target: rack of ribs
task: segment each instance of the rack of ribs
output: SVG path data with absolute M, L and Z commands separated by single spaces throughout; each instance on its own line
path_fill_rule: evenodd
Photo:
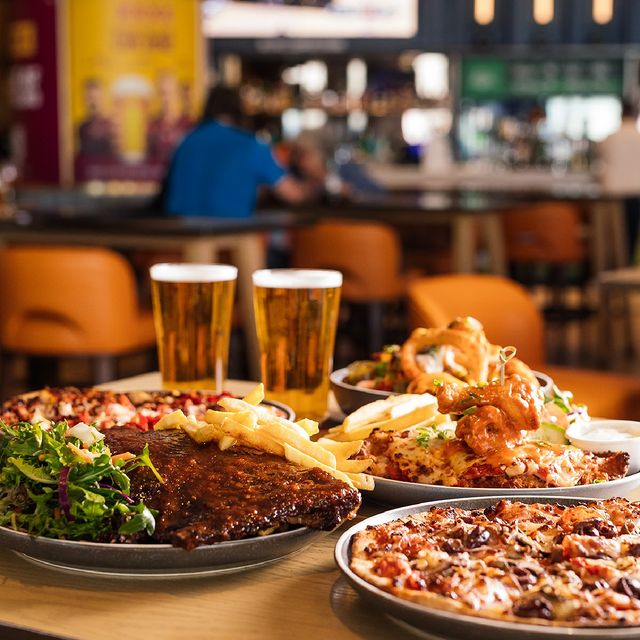
M 142 432 L 132 429 L 114 428 L 105 432 L 105 440 L 113 455 L 128 452 L 139 455 L 147 443 L 152 462 L 164 480 L 162 485 L 147 467 L 141 467 L 131 472 L 131 497 L 136 501 L 143 500 L 148 507 L 158 511 L 155 531 L 150 542 L 167 543 L 189 549 L 205 544 L 245 538 L 285 530 L 294 526 L 304 526 L 324 530 L 333 530 L 344 520 L 354 517 L 361 501 L 360 492 L 318 468 L 304 468 L 277 456 L 239 445 L 221 451 L 215 442 L 198 444 L 182 431 L 176 430 Z

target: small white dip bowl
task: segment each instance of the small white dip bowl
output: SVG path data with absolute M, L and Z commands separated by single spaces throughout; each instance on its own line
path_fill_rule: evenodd
M 598 453 L 610 451 L 622 451 L 629 454 L 630 460 L 628 474 L 633 474 L 640 470 L 640 422 L 627 420 L 614 420 L 597 419 L 586 422 L 582 422 L 571 425 L 566 432 L 566 436 L 572 444 L 584 450 Z

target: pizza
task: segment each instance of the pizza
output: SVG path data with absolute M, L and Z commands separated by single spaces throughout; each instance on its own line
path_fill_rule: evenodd
M 367 582 L 400 598 L 427 606 L 473 616 L 544 625 L 584 626 L 640 626 L 640 505 L 617 498 L 572 506 L 553 503 L 526 503 L 501 500 L 487 509 L 471 510 L 453 507 L 433 507 L 425 512 L 363 529 L 353 537 L 351 549 L 351 569 Z
M 366 439 L 359 456 L 374 459 L 367 472 L 379 477 L 426 484 L 465 487 L 523 488 L 566 487 L 603 482 L 625 477 L 629 466 L 629 455 L 623 452 L 592 453 L 572 446 L 541 441 L 525 441 L 511 447 L 497 448 L 487 454 L 481 455 L 475 452 L 450 429 L 445 426 L 412 428 L 401 431 L 375 431 Z
M 214 394 L 209 392 L 193 391 L 186 392 L 165 390 L 161 391 L 147 391 L 119 392 L 94 388 L 61 387 L 63 388 L 47 388 L 37 391 L 16 396 L 4 402 L 0 408 L 0 419 L 8 425 L 23 421 L 28 422 L 55 421 L 66 420 L 71 427 L 80 422 L 95 424 L 98 429 L 102 430 L 114 427 L 129 427 L 144 431 L 152 430 L 157 422 L 165 415 L 180 409 L 186 415 L 202 419 L 207 409 L 220 409 L 217 403 L 220 398 L 232 395 L 228 393 Z

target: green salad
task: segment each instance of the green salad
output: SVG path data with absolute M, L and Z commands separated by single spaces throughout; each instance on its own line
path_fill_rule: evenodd
M 80 423 L 70 428 L 64 420 L 48 427 L 24 422 L 9 426 L 0 421 L 0 525 L 34 535 L 77 540 L 111 541 L 142 532 L 151 535 L 155 528 L 155 513 L 142 502 L 137 502 L 129 496 L 130 484 L 129 473 L 139 467 L 147 467 L 163 482 L 150 459 L 147 445 L 141 455 L 125 454 L 113 456 L 104 441 L 104 435 L 92 426 Z
M 347 368 L 347 373 L 344 379 L 345 383 L 362 388 L 401 393 L 406 393 L 408 381 L 402 371 L 400 359 L 400 345 L 386 345 L 381 352 L 373 353 L 373 360 L 362 360 L 351 363 Z

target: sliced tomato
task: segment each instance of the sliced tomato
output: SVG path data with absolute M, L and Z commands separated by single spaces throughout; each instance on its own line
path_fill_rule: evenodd
M 154 428 L 156 423 L 160 420 L 162 416 L 161 415 L 158 415 L 154 416 L 146 416 L 147 420 L 147 424 L 150 430 Z
M 86 424 L 90 424 L 96 420 L 90 416 L 92 415 L 86 410 L 84 411 L 78 412 L 77 417 L 76 415 L 77 422 L 83 422 Z

